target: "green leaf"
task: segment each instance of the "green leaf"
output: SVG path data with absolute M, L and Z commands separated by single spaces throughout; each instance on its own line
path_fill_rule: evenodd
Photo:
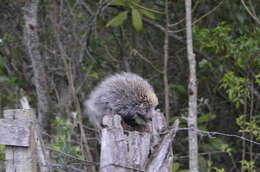
M 125 0 L 116 0 L 110 5 L 119 6 L 126 6 Z
M 211 120 L 215 119 L 216 115 L 214 114 L 209 113 L 207 114 L 202 114 L 202 115 L 198 117 L 198 123 L 202 123 L 209 122 Z
M 61 147 L 59 146 L 54 145 L 53 148 L 54 150 L 59 151 L 61 150 Z
M 203 68 L 205 66 L 209 63 L 208 60 L 204 59 L 200 61 L 198 65 L 199 65 L 199 68 Z
M 98 74 L 99 73 L 93 72 L 89 74 L 89 77 L 96 79 L 100 78 L 99 77 Z
M 258 74 L 254 77 L 256 78 L 256 83 L 260 85 L 260 74 Z
M 132 23 L 134 27 L 137 31 L 141 31 L 143 28 L 142 18 L 140 13 L 137 9 L 133 8 L 132 9 L 131 13 L 132 11 Z
M 119 14 L 110 20 L 106 25 L 106 27 L 108 27 L 112 25 L 115 26 L 119 26 L 123 24 L 123 23 L 127 18 L 128 11 L 126 11 L 119 13 Z
M 177 172 L 180 166 L 180 163 L 176 162 L 177 163 L 173 163 L 172 170 L 172 172 Z
M 147 17 L 154 20 L 156 18 L 155 14 L 149 11 L 144 9 L 140 9 L 141 13 L 145 15 Z
M 186 90 L 184 86 L 179 84 L 170 84 L 169 87 L 175 89 L 177 93 L 182 94 L 182 95 L 186 94 Z

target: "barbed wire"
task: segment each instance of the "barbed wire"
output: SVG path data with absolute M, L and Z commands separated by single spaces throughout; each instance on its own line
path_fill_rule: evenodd
M 229 137 L 239 138 L 238 139 L 246 141 L 256 145 L 260 146 L 260 142 L 255 141 L 247 138 L 243 136 L 235 135 L 237 134 L 232 134 L 224 133 L 216 131 L 207 131 L 198 129 L 190 128 L 178 128 L 178 131 L 189 131 L 187 130 L 195 131 L 200 134 L 205 134 L 209 137 L 211 138 L 212 137 L 215 135 L 219 135 Z M 95 132 L 97 132 L 97 129 L 91 128 L 86 127 L 84 126 L 85 129 Z M 51 138 L 57 136 L 52 136 L 45 132 L 41 132 L 42 134 Z M 93 137 L 88 137 L 88 140 L 97 140 L 97 138 Z M 37 120 L 33 122 L 39 126 L 42 127 L 42 126 Z M 127 130 L 123 130 L 126 132 L 131 132 L 133 131 Z M 77 142 L 70 142 L 75 144 Z M 161 133 L 163 134 L 167 133 L 167 130 L 165 133 Z
M 48 146 L 45 146 L 47 150 L 60 154 L 65 157 L 79 161 L 82 168 L 79 168 L 79 165 L 76 166 L 72 165 L 74 163 L 69 163 L 63 164 L 55 162 L 48 161 L 47 164 L 42 164 L 38 161 L 38 165 L 42 167 L 53 168 L 70 169 L 74 171 L 81 172 L 85 171 L 84 168 L 85 167 L 92 165 L 98 166 L 99 164 L 98 162 L 94 162 L 85 160 L 64 152 L 56 150 Z M 228 137 L 232 137 L 249 142 L 256 145 L 260 146 L 260 143 L 256 141 L 248 139 L 248 138 L 234 134 L 231 134 L 214 131 L 207 131 L 198 129 L 190 128 L 178 128 L 177 132 L 180 131 L 188 131 L 190 130 L 195 131 L 199 134 L 203 136 L 207 136 L 211 138 L 217 135 L 222 136 Z M 17 160 L 10 159 L 6 160 L 0 160 L 0 162 L 10 161 L 18 163 L 22 163 L 26 161 L 32 161 L 33 158 L 35 158 L 35 157 L 31 157 L 29 158 L 24 158 Z M 228 152 L 219 151 L 215 151 L 213 152 L 202 152 L 198 154 L 200 156 L 216 154 L 222 153 L 226 153 Z M 188 157 L 190 156 L 187 155 L 183 156 L 174 156 L 174 160 L 190 158 Z M 116 164 L 110 164 L 120 167 L 125 168 L 129 168 L 131 167 L 127 167 Z M 139 169 L 138 169 L 138 171 L 143 171 Z M 38 159 L 36 156 L 36 161 Z
M 246 141 L 254 144 L 260 146 L 260 143 L 249 139 L 245 137 L 234 134 L 230 134 L 214 131 L 207 131 L 198 129 L 190 128 L 178 128 L 178 131 L 182 131 L 182 130 L 186 131 L 190 130 L 192 131 L 196 131 L 198 133 L 205 134 L 209 137 L 211 138 L 215 135 L 219 135 L 229 137 L 239 138 L 238 139 Z
M 54 152 L 61 154 L 66 157 L 76 160 L 77 160 L 89 165 L 99 165 L 99 163 L 95 162 L 82 159 L 79 158 L 67 153 L 53 149 L 53 148 L 46 146 L 46 150 L 47 149 Z
M 219 151 L 214 151 L 212 152 L 202 152 L 198 153 L 198 156 L 210 155 L 219 154 L 229 154 L 227 152 Z M 182 156 L 174 156 L 173 158 L 174 160 L 187 159 L 189 158 L 189 155 L 184 155 Z
M 234 134 L 224 133 L 216 131 L 207 131 L 198 129 L 190 128 L 178 128 L 177 132 L 180 131 L 195 131 L 199 134 L 197 135 L 206 136 L 207 136 L 211 138 L 218 135 L 218 136 L 233 137 L 244 141 L 249 142 L 255 145 L 260 146 L 260 143 L 256 141 L 249 139 L 243 136 L 241 136 Z M 58 153 L 65 157 L 79 161 L 83 168 L 89 166 L 93 165 L 97 166 L 100 164 L 97 162 L 90 161 L 82 159 L 81 159 L 68 153 L 56 150 L 50 147 L 45 145 L 45 148 L 53 152 Z M 73 171 L 82 172 L 85 170 L 80 168 L 79 168 L 73 165 L 70 164 L 72 163 L 62 164 L 55 162 L 48 161 L 47 164 L 41 164 L 39 161 L 38 164 L 43 167 L 54 168 L 65 168 L 73 170 Z M 31 158 L 25 158 L 17 160 L 19 161 L 10 159 L 8 160 L 0 160 L 0 162 L 4 161 L 23 162 L 31 160 L 30 161 L 34 158 L 29 157 Z M 198 154 L 200 156 L 213 154 L 222 153 L 227 153 L 223 151 L 216 151 L 214 152 L 202 152 Z M 188 155 L 184 156 L 174 156 L 175 161 L 177 159 L 189 158 L 188 157 Z M 110 165 L 114 165 L 126 168 L 132 168 L 130 167 L 125 167 L 118 164 L 112 164 Z M 140 171 L 143 171 L 141 170 L 137 169 Z M 36 160 L 38 159 L 37 157 Z M 1 152 L 0 154 L 1 156 Z

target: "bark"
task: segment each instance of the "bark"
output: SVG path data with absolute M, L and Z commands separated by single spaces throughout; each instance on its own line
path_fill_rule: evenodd
M 169 118 L 169 112 L 170 108 L 169 101 L 169 92 L 168 75 L 167 71 L 168 69 L 168 62 L 169 54 L 168 50 L 169 44 L 169 38 L 168 29 L 169 21 L 168 4 L 168 0 L 166 0 L 165 5 L 166 22 L 165 36 L 164 43 L 164 75 L 164 86 L 165 102 L 165 115 L 168 122 Z
M 173 156 L 171 151 L 168 150 L 170 149 L 174 137 L 175 137 L 177 130 L 178 130 L 179 120 L 176 120 L 168 134 L 163 138 L 162 142 L 159 147 L 155 154 L 151 157 L 153 157 L 150 163 L 148 164 L 146 172 L 171 172 L 172 170 L 171 168 L 172 164 L 172 160 Z
M 24 37 L 25 45 L 26 47 L 32 63 L 34 84 L 36 89 L 37 95 L 38 120 L 41 127 L 41 129 L 46 128 L 47 122 L 47 114 L 49 110 L 48 86 L 47 78 L 44 64 L 45 62 L 44 58 L 41 56 L 40 51 L 40 47 L 39 38 L 37 33 L 38 31 L 37 16 L 38 10 L 39 0 L 30 0 L 32 1 L 27 1 L 27 2 L 24 7 L 24 20 L 25 24 L 24 29 Z
M 188 91 L 189 95 L 189 100 L 188 121 L 188 126 L 190 129 L 188 133 L 189 141 L 189 168 L 191 172 L 198 172 L 198 151 L 197 130 L 197 88 L 196 67 L 196 61 L 195 56 L 193 52 L 192 35 L 192 23 L 191 8 L 192 4 L 191 0 L 185 0 L 186 14 L 186 20 L 187 48 L 187 52 L 189 64 L 189 68 L 190 72 L 189 79 Z

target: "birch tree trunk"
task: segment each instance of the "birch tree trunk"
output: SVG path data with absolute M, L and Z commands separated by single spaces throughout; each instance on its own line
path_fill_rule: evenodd
M 47 113 L 49 110 L 48 86 L 47 78 L 44 63 L 45 62 L 39 51 L 40 47 L 39 38 L 37 33 L 38 31 L 38 23 L 37 16 L 38 10 L 39 0 L 33 0 L 29 1 L 26 1 L 26 3 L 23 10 L 24 10 L 24 20 L 25 24 L 24 31 L 24 39 L 26 48 L 31 59 L 33 70 L 34 84 L 36 88 L 37 96 L 37 100 L 38 106 L 37 104 L 38 112 L 38 120 L 41 128 L 45 127 L 47 123 Z
M 197 88 L 196 67 L 196 61 L 195 56 L 193 52 L 192 35 L 192 16 L 191 11 L 192 1 L 190 0 L 185 0 L 186 14 L 186 24 L 187 44 L 187 51 L 189 66 L 190 75 L 189 76 L 189 83 L 188 87 L 189 99 L 188 122 L 188 126 L 190 129 L 188 133 L 189 141 L 189 166 L 190 172 L 198 172 L 198 150 L 197 129 Z
M 169 121 L 169 112 L 170 108 L 169 99 L 169 89 L 168 78 L 168 74 L 167 72 L 168 68 L 169 48 L 169 32 L 168 34 L 169 28 L 168 30 L 169 22 L 169 15 L 168 0 L 165 1 L 165 5 L 166 23 L 165 31 L 164 48 L 164 65 L 163 72 L 164 84 L 165 104 L 165 114 L 167 122 Z

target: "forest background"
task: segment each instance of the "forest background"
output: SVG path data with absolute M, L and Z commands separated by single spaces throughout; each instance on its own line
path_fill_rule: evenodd
M 10 109 L 21 108 L 19 101 L 21 97 L 26 96 L 32 107 L 37 108 L 39 120 L 46 143 L 51 149 L 84 159 L 89 155 L 83 153 L 80 124 L 84 124 L 87 137 L 91 137 L 93 132 L 87 119 L 82 119 L 81 115 L 83 111 L 82 103 L 90 92 L 102 79 L 110 74 L 122 71 L 134 72 L 147 79 L 154 87 L 160 102 L 158 108 L 165 112 L 165 97 L 169 96 L 168 120 L 170 124 L 177 118 L 181 119 L 181 128 L 187 128 L 188 100 L 188 86 L 189 72 L 186 48 L 185 9 L 185 3 L 181 0 L 167 0 L 169 7 L 167 16 L 165 10 L 165 1 L 161 0 L 146 1 L 138 0 L 117 0 L 113 1 L 105 0 L 51 0 L 41 1 L 37 4 L 38 8 L 37 24 L 26 21 L 28 11 L 26 0 L 1 0 L 0 7 L 0 118 L 4 109 Z M 260 0 L 195 0 L 193 4 L 192 12 L 193 24 L 193 39 L 194 51 L 197 62 L 198 98 L 198 129 L 205 131 L 211 131 L 223 133 L 219 135 L 209 135 L 202 132 L 198 134 L 199 152 L 199 166 L 201 172 L 216 171 L 246 171 L 253 172 L 260 171 L 260 103 L 260 13 Z M 180 172 L 188 169 L 188 138 L 186 130 L 180 130 L 173 144 L 174 159 L 173 172 Z M 52 157 L 58 164 L 72 164 L 76 161 L 54 152 Z M 165 33 L 168 29 L 169 42 L 167 50 L 169 54 L 167 65 L 165 63 Z M 93 159 L 98 163 L 98 148 L 90 145 L 90 149 Z M 4 160 L 4 146 L 0 146 L 0 162 Z M 29 36 L 33 37 L 33 44 L 28 43 Z M 27 30 L 37 31 L 32 36 Z M 165 83 L 170 90 L 165 93 Z M 165 80 L 165 73 L 167 73 L 167 84 Z

